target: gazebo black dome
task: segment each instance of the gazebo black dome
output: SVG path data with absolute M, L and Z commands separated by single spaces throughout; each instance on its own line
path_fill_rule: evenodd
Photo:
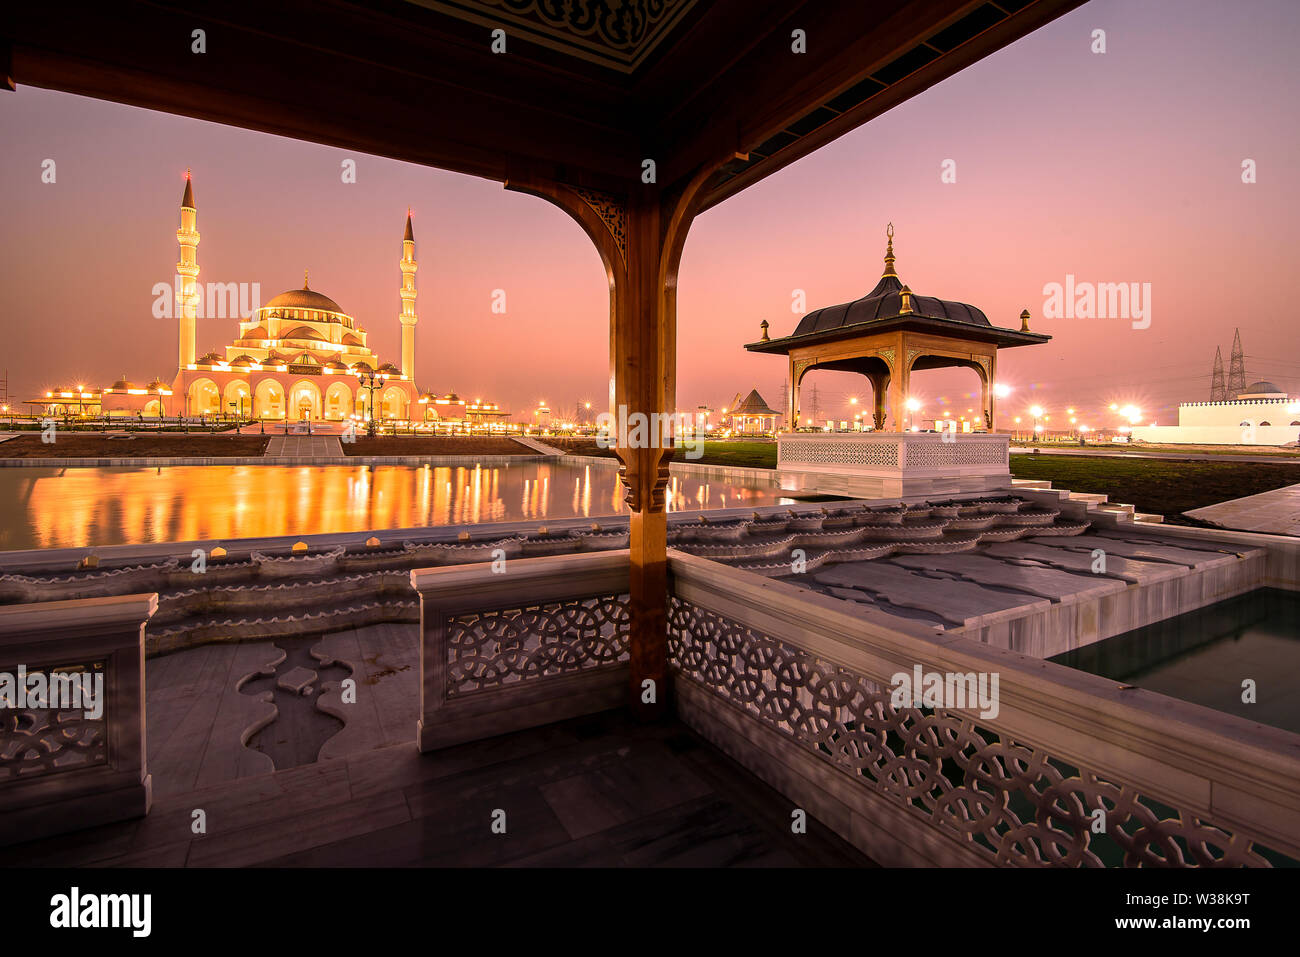
M 884 275 L 868 295 L 851 302 L 821 308 L 804 315 L 792 336 L 800 336 L 903 315 L 901 290 L 904 286 L 896 275 Z M 961 322 L 991 328 L 991 323 L 980 309 L 971 305 L 912 293 L 910 297 L 911 315 L 922 318 Z

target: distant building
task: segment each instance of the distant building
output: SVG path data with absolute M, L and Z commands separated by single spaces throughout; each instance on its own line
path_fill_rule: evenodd
M 770 407 L 756 390 L 752 390 L 742 398 L 738 392 L 726 411 L 725 424 L 734 434 L 747 435 L 769 434 L 775 431 L 777 418 L 781 415 Z
M 367 345 L 367 332 L 332 299 L 309 287 L 305 276 L 303 288 L 282 292 L 238 322 L 238 334 L 229 345 L 196 357 L 196 320 L 200 301 L 197 210 L 188 171 L 180 210 L 178 282 L 175 298 L 179 323 L 179 368 L 171 384 L 156 379 L 144 387 L 122 377 L 107 389 L 60 386 L 31 401 L 49 414 L 101 415 L 120 417 L 223 416 L 287 421 L 310 420 L 343 421 L 354 417 L 369 418 L 372 398 L 375 419 L 407 421 L 447 421 L 470 424 L 499 420 L 509 414 L 493 404 L 476 401 L 471 407 L 454 395 L 441 396 L 418 392 L 414 380 L 415 333 L 417 324 L 415 243 L 409 210 L 402 242 L 400 300 L 401 366 L 382 361 Z
M 1131 433 L 1134 440 L 1151 442 L 1247 445 L 1282 445 L 1300 442 L 1300 402 L 1272 382 L 1260 380 L 1250 384 L 1234 399 L 1217 402 L 1184 403 L 1179 406 L 1178 425 L 1160 425 L 1134 426 Z

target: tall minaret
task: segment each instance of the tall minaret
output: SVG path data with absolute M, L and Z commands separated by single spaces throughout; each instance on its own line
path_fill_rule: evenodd
M 415 278 L 417 267 L 411 214 L 408 208 L 408 217 L 403 242 L 403 254 L 399 265 L 402 275 L 402 286 L 399 294 L 402 301 L 402 310 L 399 319 L 402 325 L 402 339 L 401 372 L 410 381 L 414 382 L 415 342 L 415 329 L 418 319 L 415 308 L 416 291 Z
M 182 370 L 195 361 L 195 329 L 197 310 L 200 300 L 197 282 L 199 267 L 197 263 L 197 247 L 201 238 L 196 228 L 197 212 L 193 196 L 190 170 L 186 170 L 186 182 L 181 209 L 181 225 L 177 232 L 177 239 L 180 246 L 180 260 L 176 267 L 181 283 L 177 295 L 177 312 L 179 319 L 179 363 Z

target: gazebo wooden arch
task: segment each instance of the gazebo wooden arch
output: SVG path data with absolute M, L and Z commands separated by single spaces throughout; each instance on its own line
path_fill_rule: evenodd
M 776 339 L 767 338 L 767 321 L 762 322 L 763 339 L 745 346 L 748 351 L 787 355 L 789 366 L 787 419 L 793 429 L 800 423 L 800 382 L 812 368 L 855 372 L 871 380 L 874 400 L 873 423 L 875 431 L 886 429 L 887 398 L 894 432 L 907 430 L 903 409 L 909 394 L 912 371 L 963 366 L 975 370 L 981 382 L 981 413 L 984 430 L 994 431 L 998 349 L 1049 342 L 1050 336 L 1029 332 L 1029 311 L 1022 311 L 1020 331 L 993 326 L 981 310 L 971 305 L 913 294 L 896 273 L 892 223 L 888 225 L 884 273 L 875 288 L 859 300 L 808 312 L 790 336 Z
M 13 4 L 0 23 L 0 76 L 11 90 L 16 83 L 61 90 L 485 177 L 550 201 L 578 222 L 599 252 L 610 287 L 610 406 L 648 417 L 675 412 L 677 268 L 691 223 L 705 210 L 1060 16 L 1084 0 L 920 0 L 902 5 L 833 0 L 584 0 L 550 4 L 479 0 L 394 0 L 382 4 L 329 0 L 267 4 L 258 0 L 228 0 L 216 6 L 195 0 L 69 0 L 60 4 Z M 667 570 L 665 494 L 672 448 L 617 449 L 630 510 L 630 707 L 637 716 L 657 716 L 667 705 Z M 642 691 L 647 680 L 660 688 L 652 701 Z

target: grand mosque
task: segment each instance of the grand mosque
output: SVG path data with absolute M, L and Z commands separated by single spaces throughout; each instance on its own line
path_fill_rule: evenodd
M 239 321 L 238 336 L 220 352 L 212 351 L 196 357 L 196 320 L 201 304 L 197 251 L 200 240 L 192 182 L 187 170 L 177 235 L 180 251 L 175 313 L 178 319 L 179 364 L 171 384 L 156 379 L 145 386 L 122 379 L 103 390 L 60 387 L 46 392 L 42 402 L 47 412 L 61 414 L 101 414 L 114 417 L 236 417 L 293 422 L 319 420 L 341 422 L 372 417 L 383 420 L 479 424 L 503 419 L 509 414 L 496 405 L 476 400 L 469 402 L 454 394 L 419 393 L 415 384 L 416 270 L 415 240 L 409 210 L 402 242 L 400 299 L 401 365 L 383 361 L 368 347 L 366 331 L 330 297 L 310 288 L 307 275 L 302 288 L 280 293 Z

